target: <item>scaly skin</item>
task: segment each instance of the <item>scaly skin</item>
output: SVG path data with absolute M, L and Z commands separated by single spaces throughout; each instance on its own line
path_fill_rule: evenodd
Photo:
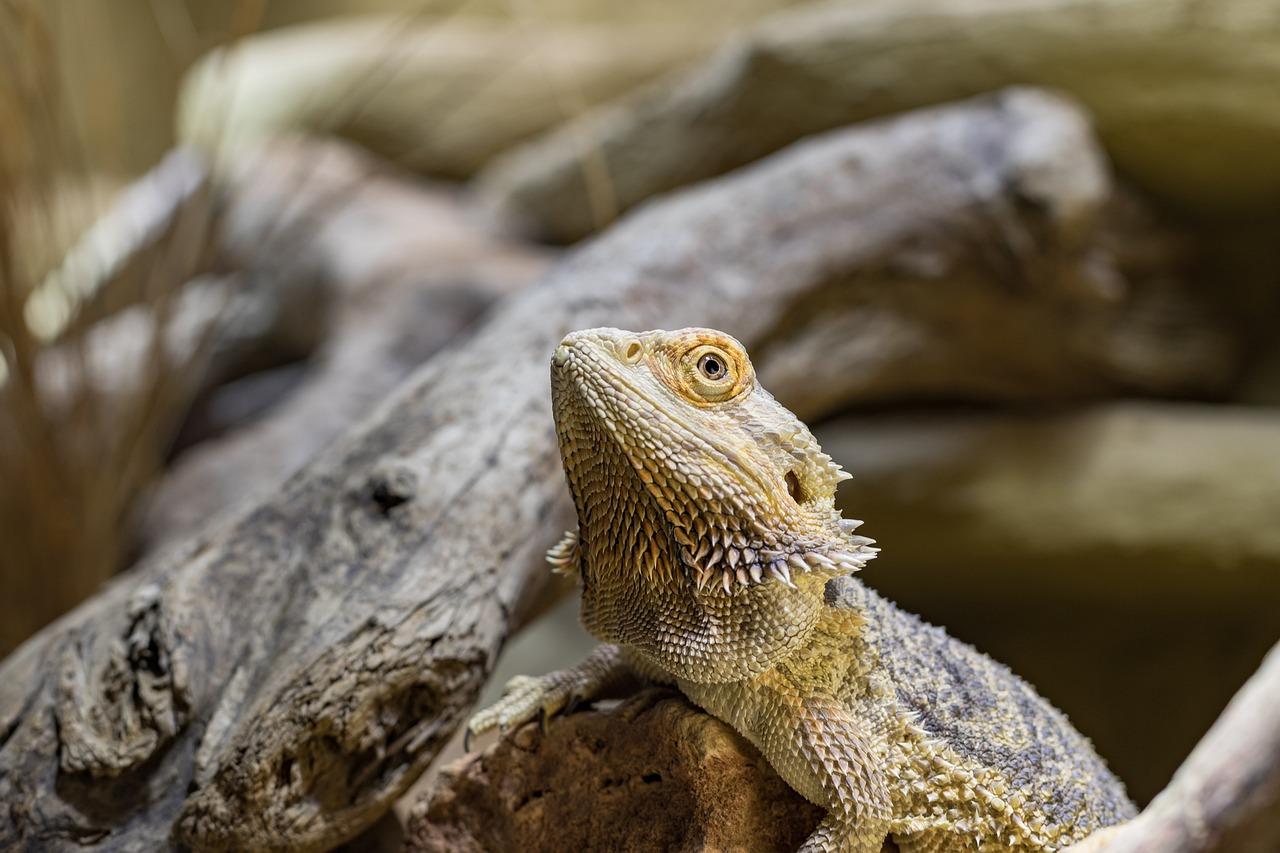
M 633 333 L 597 328 L 566 336 L 552 359 L 552 389 L 556 427 L 580 526 L 548 554 L 552 564 L 581 578 L 583 624 L 604 643 L 580 666 L 538 678 L 515 679 L 501 702 L 473 717 L 469 730 L 504 729 L 593 696 L 629 672 L 680 687 L 687 697 L 749 738 L 796 791 L 829 811 L 802 850 L 875 853 L 889 834 L 904 852 L 1055 850 L 1135 813 L 1120 784 L 1066 719 L 1007 669 L 883 600 L 849 576 L 877 551 L 834 507 L 835 485 L 846 476 L 819 447 L 808 429 L 758 385 L 748 357 L 736 339 L 709 329 Z

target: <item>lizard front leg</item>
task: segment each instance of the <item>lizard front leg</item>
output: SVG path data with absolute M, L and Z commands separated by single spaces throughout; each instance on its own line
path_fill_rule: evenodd
M 502 732 L 538 717 L 549 718 L 572 704 L 593 699 L 607 691 L 636 677 L 635 671 L 625 658 L 619 645 L 601 644 L 579 663 L 568 669 L 554 671 L 542 676 L 516 676 L 507 683 L 503 697 L 497 702 L 472 716 L 467 725 L 466 739 L 468 748 L 471 737 L 496 727 Z
M 888 834 L 892 813 L 883 758 L 877 756 L 871 735 L 838 701 L 822 694 L 806 695 L 794 681 L 773 670 L 748 683 L 725 685 L 698 685 L 680 682 L 681 689 L 695 702 L 725 720 L 757 746 L 782 778 L 807 799 L 828 809 L 828 814 L 800 849 L 804 853 L 879 853 Z
M 889 830 L 891 815 L 890 799 L 881 761 L 877 759 L 865 734 L 840 704 L 825 697 L 799 699 L 790 712 L 795 714 L 794 731 L 788 735 L 784 730 L 780 750 L 785 757 L 773 765 L 786 778 L 779 764 L 788 762 L 798 773 L 809 774 L 821 792 L 822 801 L 829 813 L 800 849 L 804 853 L 879 853 Z

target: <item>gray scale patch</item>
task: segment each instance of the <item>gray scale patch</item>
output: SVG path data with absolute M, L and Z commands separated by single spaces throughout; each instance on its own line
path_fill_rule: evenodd
M 962 755 L 1001 772 L 1013 786 L 1025 792 L 1055 824 L 1093 829 L 1078 823 L 1080 815 L 1092 813 L 1102 826 L 1128 819 L 1136 813 L 1123 788 L 1087 740 L 1074 729 L 1062 714 L 1007 668 L 915 616 L 905 612 L 851 578 L 841 578 L 829 592 L 832 603 L 860 608 L 867 617 L 867 640 L 879 652 L 881 664 L 892 679 L 899 703 L 916 714 L 921 727 Z

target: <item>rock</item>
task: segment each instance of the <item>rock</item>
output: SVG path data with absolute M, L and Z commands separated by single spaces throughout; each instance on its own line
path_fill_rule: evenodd
M 697 69 L 586 114 L 512 151 L 484 169 L 478 189 L 486 204 L 539 236 L 569 243 L 605 224 L 591 204 L 591 172 L 605 172 L 619 212 L 656 194 L 731 170 L 809 134 L 870 118 L 1017 84 L 1057 87 L 1078 99 L 1093 115 L 1103 142 L 1121 174 L 1158 196 L 1195 211 L 1255 211 L 1280 201 L 1280 101 L 1274 81 L 1280 74 L 1280 9 L 1265 0 L 994 0 L 869 0 L 821 4 L 775 15 L 727 45 Z
M 653 851 L 735 850 L 760 852 L 796 849 L 821 818 L 824 811 L 805 801 L 785 784 L 756 750 L 727 725 L 701 711 L 672 691 L 649 689 L 611 709 L 586 711 L 552 721 L 543 735 L 534 723 L 445 769 L 433 789 L 414 809 L 408 826 L 406 853 L 501 850 L 546 851 L 580 850 Z

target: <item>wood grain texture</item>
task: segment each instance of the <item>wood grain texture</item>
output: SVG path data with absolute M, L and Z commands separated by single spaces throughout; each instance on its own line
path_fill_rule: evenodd
M 311 226 L 289 237 L 274 279 L 333 282 L 323 338 L 309 364 L 284 368 L 303 375 L 256 421 L 203 442 L 180 456 L 150 492 L 140 527 L 147 550 L 181 540 L 230 508 L 265 495 L 356 422 L 417 367 L 479 321 L 499 299 L 521 289 L 545 271 L 555 253 L 496 237 L 476 225 L 455 192 L 411 180 L 344 145 L 314 140 L 275 146 L 258 171 L 278 176 L 298 171 L 301 165 L 321 159 L 326 167 L 307 170 L 307 177 L 275 188 L 238 180 L 230 191 L 237 198 L 228 215 L 260 226 L 236 230 L 260 233 L 286 209 L 310 210 Z M 253 267 L 256 250 L 246 235 L 237 250 Z M 277 388 L 237 392 L 273 397 Z M 323 200 L 337 192 L 343 203 L 325 205 Z

